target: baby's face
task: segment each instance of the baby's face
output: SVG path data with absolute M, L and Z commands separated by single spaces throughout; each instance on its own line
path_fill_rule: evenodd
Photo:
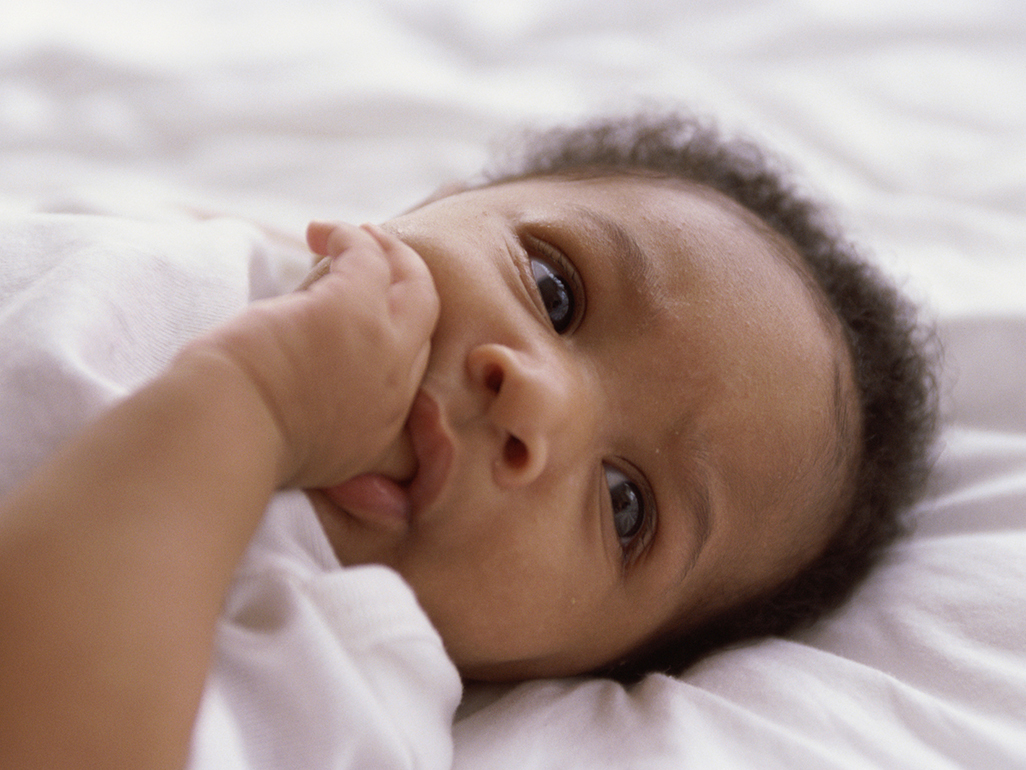
M 627 176 L 591 179 L 535 178 L 452 195 L 415 210 L 384 225 L 421 255 L 431 270 L 442 304 L 423 387 L 403 438 L 421 458 L 409 521 L 381 518 L 372 504 L 343 511 L 321 495 L 312 496 L 329 538 L 343 564 L 375 562 L 391 565 L 410 583 L 464 675 L 475 678 L 519 678 L 583 672 L 618 659 L 669 627 L 696 620 L 780 581 L 814 555 L 834 528 L 817 503 L 828 494 L 821 479 L 836 477 L 838 416 L 851 407 L 849 365 L 839 338 L 824 320 L 796 272 L 732 204 L 706 189 Z

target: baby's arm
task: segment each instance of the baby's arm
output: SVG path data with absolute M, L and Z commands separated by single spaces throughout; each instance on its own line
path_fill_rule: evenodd
M 234 569 L 273 492 L 282 486 L 330 486 L 371 468 L 393 449 L 423 374 L 438 308 L 431 277 L 417 254 L 377 229 L 321 228 L 323 250 L 334 256 L 331 273 L 299 293 L 253 305 L 240 316 L 187 346 L 163 375 L 104 415 L 0 506 L 0 768 L 180 767 L 186 762 L 191 730 L 207 670 L 217 615 Z

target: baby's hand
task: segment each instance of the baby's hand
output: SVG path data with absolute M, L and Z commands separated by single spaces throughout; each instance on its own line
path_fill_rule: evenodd
M 312 275 L 296 293 L 252 304 L 242 314 L 190 345 L 192 352 L 215 354 L 237 368 L 256 390 L 275 421 L 282 440 L 279 486 L 327 487 L 375 468 L 398 440 L 427 365 L 431 336 L 438 318 L 439 303 L 431 275 L 419 255 L 395 237 L 374 226 L 312 223 L 307 234 L 312 251 L 332 259 L 324 276 Z

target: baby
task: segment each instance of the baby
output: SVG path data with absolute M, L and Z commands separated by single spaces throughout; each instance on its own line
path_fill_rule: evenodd
M 56 568 L 81 575 L 98 595 L 127 581 L 135 548 L 148 554 L 136 584 L 176 586 L 173 603 L 123 591 L 110 601 L 137 629 L 173 627 L 180 642 L 176 668 L 201 683 L 214 623 L 234 569 L 276 489 L 304 488 L 339 563 L 390 566 L 407 581 L 465 679 L 508 680 L 598 672 L 629 680 L 649 671 L 677 672 L 710 649 L 753 636 L 786 632 L 839 604 L 900 529 L 899 514 L 915 497 L 925 476 L 933 418 L 932 368 L 911 308 L 759 151 L 689 117 L 639 117 L 537 134 L 514 167 L 448 190 L 381 226 L 312 222 L 307 245 L 323 261 L 298 292 L 260 302 L 186 346 L 165 373 L 101 418 L 3 505 L 4 600 L 23 607 L 22 625 L 43 638 L 53 630 L 38 618 L 62 601 L 31 578 Z M 72 509 L 40 546 L 25 522 Z M 146 656 L 145 638 L 117 654 Z M 115 573 L 108 563 L 112 547 L 127 555 Z
M 464 675 L 475 679 L 517 679 L 598 671 L 628 679 L 652 670 L 676 672 L 713 647 L 806 624 L 844 598 L 900 528 L 896 514 L 912 500 L 924 478 L 933 423 L 932 374 L 912 308 L 824 222 L 822 212 L 797 194 L 751 144 L 722 142 L 708 124 L 674 117 L 628 119 L 538 135 L 512 171 L 498 171 L 477 185 L 449 189 L 377 231 L 314 222 L 307 237 L 314 253 L 334 257 L 360 244 L 426 263 L 442 308 L 430 341 L 408 425 L 370 472 L 311 496 L 342 563 L 388 563 L 410 582 Z

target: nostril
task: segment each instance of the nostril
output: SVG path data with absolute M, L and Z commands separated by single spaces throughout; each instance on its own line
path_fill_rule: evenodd
M 500 391 L 503 383 L 503 373 L 501 367 L 493 365 L 486 370 L 484 381 L 487 388 L 497 395 Z
M 504 461 L 513 468 L 518 469 L 522 468 L 526 464 L 528 457 L 527 448 L 525 444 L 516 437 L 511 435 L 507 439 L 503 451 Z

